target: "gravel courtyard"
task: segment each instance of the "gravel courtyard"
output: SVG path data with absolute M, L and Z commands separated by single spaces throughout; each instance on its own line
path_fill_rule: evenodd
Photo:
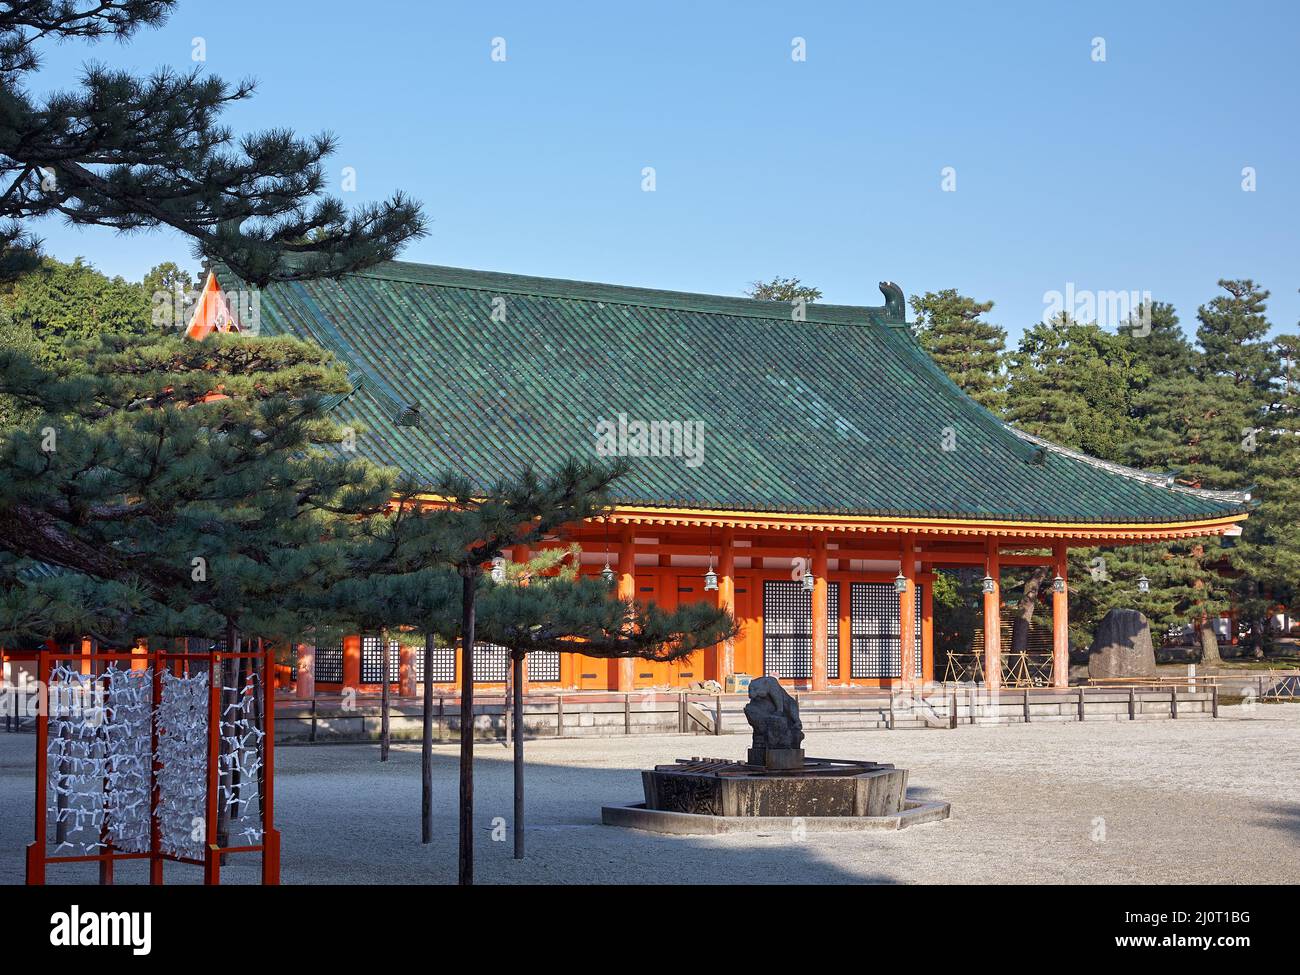
M 1219 720 L 1038 724 L 923 731 L 822 733 L 805 742 L 810 755 L 890 761 L 911 769 L 911 795 L 947 799 L 953 803 L 953 819 L 893 833 L 834 834 L 668 837 L 600 825 L 600 805 L 640 799 L 639 769 L 679 757 L 744 755 L 745 736 L 529 741 L 526 779 L 530 825 L 526 860 L 513 861 L 509 837 L 493 842 L 493 817 L 509 820 L 511 806 L 509 752 L 499 744 L 480 744 L 477 753 L 477 879 L 489 883 L 1152 883 L 1300 883 L 1300 705 L 1267 705 L 1248 711 L 1225 707 Z M 429 847 L 419 844 L 419 749 L 400 743 L 386 766 L 378 764 L 375 745 L 295 746 L 278 749 L 277 818 L 283 832 L 284 882 L 442 883 L 455 880 L 457 771 L 455 746 L 435 747 L 436 839 Z M 0 733 L 0 883 L 21 883 L 23 846 L 29 841 L 33 736 Z M 92 879 L 89 870 L 52 866 L 50 882 Z M 226 883 L 254 880 L 253 862 L 226 868 Z M 196 881 L 197 869 L 169 864 L 168 882 Z M 138 864 L 118 867 L 119 883 L 143 877 Z

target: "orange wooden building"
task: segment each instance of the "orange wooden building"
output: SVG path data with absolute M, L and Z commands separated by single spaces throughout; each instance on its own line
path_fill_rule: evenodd
M 673 665 L 532 654 L 529 686 L 622 691 L 770 673 L 797 687 L 888 686 L 934 680 L 932 585 L 935 569 L 956 567 L 983 569 L 985 622 L 998 620 L 1004 567 L 1049 565 L 1052 573 L 1053 681 L 1068 682 L 1068 548 L 1223 534 L 1247 516 L 1248 495 L 1187 489 L 1169 478 L 1106 463 L 1020 433 L 965 396 L 920 348 L 905 320 L 902 290 L 884 282 L 884 306 L 795 305 L 391 262 L 338 279 L 273 285 L 259 293 L 257 327 L 262 334 L 292 334 L 332 349 L 348 368 L 353 390 L 333 407 L 341 423 L 357 425 L 359 453 L 430 480 L 449 468 L 484 484 L 529 465 L 544 469 L 572 456 L 628 456 L 633 466 L 609 518 L 571 527 L 564 540 L 581 543 L 583 572 L 613 574 L 620 593 L 670 606 L 705 599 L 731 607 L 744 629 L 735 641 Z M 379 639 L 358 636 L 299 661 L 321 690 L 378 682 Z M 505 679 L 505 652 L 483 646 L 475 658 L 476 679 L 491 685 Z M 233 304 L 206 295 L 189 334 L 223 324 Z M 995 686 L 1002 673 L 999 625 L 985 625 L 984 671 Z M 450 685 L 458 680 L 457 656 L 447 649 L 429 679 Z M 226 290 L 243 287 L 230 274 L 218 272 Z M 405 672 L 422 662 L 402 657 Z

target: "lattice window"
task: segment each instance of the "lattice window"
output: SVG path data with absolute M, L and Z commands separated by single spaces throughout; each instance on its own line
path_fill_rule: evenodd
M 432 683 L 453 683 L 456 678 L 456 651 L 454 647 L 439 647 L 435 646 L 432 655 Z M 425 667 L 424 663 L 425 653 L 424 647 L 418 647 L 413 654 L 413 665 L 416 683 L 423 683 L 425 679 Z
M 314 678 L 317 683 L 343 683 L 343 648 L 338 646 L 330 647 L 317 647 L 314 656 Z
M 765 674 L 785 679 L 810 679 L 812 670 L 811 601 L 811 593 L 804 591 L 799 581 L 765 580 L 763 592 L 763 661 Z
M 476 644 L 473 657 L 473 678 L 475 682 L 490 683 L 502 683 L 506 681 L 510 665 L 509 652 L 505 647 L 491 644 Z
M 915 620 L 914 655 L 915 659 L 914 676 L 919 679 L 923 677 L 923 669 L 924 665 L 923 656 L 921 616 L 921 608 L 923 604 L 922 595 L 923 587 L 916 584 L 914 601 L 915 609 Z
M 899 596 L 891 583 L 852 583 L 851 588 L 851 677 L 856 679 L 897 678 L 901 676 L 900 621 Z M 920 619 L 921 587 L 917 585 L 915 599 L 918 610 L 915 615 L 915 676 L 923 677 L 923 662 Z
M 561 676 L 560 659 L 559 653 L 547 651 L 535 651 L 527 654 L 526 663 L 529 682 L 558 682 Z
M 827 679 L 839 680 L 839 627 L 840 583 L 828 583 L 827 604 Z
M 383 684 L 383 660 L 381 646 L 381 637 L 377 635 L 362 636 L 361 661 L 361 683 L 366 684 Z M 390 640 L 388 645 L 390 674 L 390 682 L 397 682 L 399 678 L 400 645 L 396 640 Z

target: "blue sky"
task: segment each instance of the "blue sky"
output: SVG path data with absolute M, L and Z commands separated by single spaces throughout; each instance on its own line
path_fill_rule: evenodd
M 1296 3 L 882 4 L 848 3 L 419 3 L 402 0 L 187 0 L 164 28 L 119 44 L 49 48 L 39 88 L 70 82 L 89 57 L 142 69 L 191 66 L 192 38 L 206 42 L 206 70 L 232 80 L 253 75 L 260 93 L 229 116 L 237 131 L 272 126 L 336 133 L 341 147 L 329 164 L 336 186 L 344 166 L 356 167 L 358 202 L 402 189 L 425 204 L 432 233 L 402 253 L 410 261 L 734 295 L 759 276 L 797 275 L 839 303 L 880 304 L 876 281 L 892 278 L 909 294 L 948 286 L 997 304 L 991 317 L 1014 336 L 1042 315 L 1047 290 L 1144 291 L 1176 305 L 1187 329 L 1221 277 L 1251 276 L 1272 291 L 1269 314 L 1277 330 L 1295 331 L 1300 312 L 1300 138 L 1297 134 L 1300 18 Z M 55 257 L 84 256 L 105 271 L 134 278 L 165 258 L 192 262 L 186 242 L 165 232 L 131 237 L 46 223 L 38 229 Z M 1242 192 L 1242 169 L 1254 167 L 1258 189 Z M 944 166 L 956 171 L 956 192 L 941 189 Z M 806 61 L 791 60 L 794 37 L 806 40 Z M 642 169 L 655 168 L 656 190 L 642 191 Z M 495 37 L 505 38 L 506 61 L 490 58 Z M 1093 61 L 1095 37 L 1105 39 L 1105 62 Z

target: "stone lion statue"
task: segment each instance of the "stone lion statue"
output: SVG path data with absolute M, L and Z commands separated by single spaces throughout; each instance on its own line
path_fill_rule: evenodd
M 757 749 L 798 749 L 804 738 L 798 703 L 780 684 L 776 677 L 764 676 L 751 681 L 748 688 L 749 701 L 743 711 L 753 731 L 752 748 Z

